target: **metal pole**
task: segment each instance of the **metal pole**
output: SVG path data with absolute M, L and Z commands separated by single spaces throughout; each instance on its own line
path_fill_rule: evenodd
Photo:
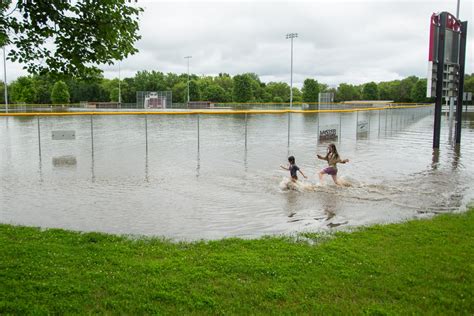
M 290 112 L 288 112 L 288 145 L 287 145 L 289 149 L 290 143 L 290 125 L 291 119 Z
M 39 116 L 37 116 L 37 126 L 38 136 L 39 152 L 39 156 L 41 162 L 41 147 L 40 130 L 40 123 Z
M 438 50 L 437 71 L 436 90 L 435 107 L 434 120 L 433 143 L 433 148 L 439 150 L 440 142 L 441 117 L 443 90 L 444 57 L 445 38 L 446 28 L 447 14 L 448 13 L 444 12 L 440 14 L 440 21 Z
M 299 36 L 298 35 L 297 33 L 290 33 L 286 35 L 286 39 L 290 39 L 291 41 L 291 61 L 290 80 L 290 109 L 292 109 L 292 103 L 293 93 L 292 89 L 293 77 L 293 39 Z
M 292 109 L 292 104 L 293 92 L 292 88 L 293 78 L 293 37 L 291 37 L 291 68 L 290 73 L 291 71 L 290 78 L 290 109 Z
M 94 155 L 94 141 L 93 124 L 93 117 L 94 116 L 90 115 L 90 119 L 91 135 L 91 142 L 92 158 Z
M 245 149 L 247 149 L 247 112 L 245 115 Z
M 6 113 L 10 112 L 9 111 L 8 104 L 8 94 L 6 69 L 6 53 L 5 46 L 3 46 L 3 55 L 4 73 L 4 93 L 5 99 Z
M 454 99 L 455 98 L 451 97 L 449 99 L 449 134 L 450 135 L 449 137 L 451 140 L 453 126 L 454 116 Z
M 381 116 L 381 110 L 379 110 L 378 113 L 379 114 L 378 117 L 378 136 L 380 136 L 380 132 Z
M 200 150 L 200 117 L 198 113 L 197 115 L 197 139 L 198 153 Z
M 458 93 L 457 101 L 456 114 L 455 140 L 455 144 L 460 144 L 461 140 L 461 134 L 462 114 L 463 92 L 465 65 L 466 39 L 467 41 L 467 21 L 461 22 L 461 35 L 459 57 L 460 73 Z
M 391 108 L 390 111 L 390 135 L 392 135 L 393 129 L 393 108 Z
M 339 143 L 341 143 L 342 139 L 341 141 L 342 137 L 342 114 L 343 113 L 339 112 L 339 121 L 340 125 L 339 132 Z
M 187 59 L 187 100 L 188 104 L 190 102 L 189 85 L 189 59 L 193 57 L 191 56 L 186 56 L 183 58 Z
M 145 130 L 146 146 L 146 152 L 148 155 L 148 139 L 147 124 L 147 116 L 145 113 Z
M 358 130 L 358 125 L 359 111 L 356 111 L 356 136 L 357 138 Z
M 456 18 L 459 19 L 459 14 L 460 4 L 460 0 L 458 0 L 457 3 Z

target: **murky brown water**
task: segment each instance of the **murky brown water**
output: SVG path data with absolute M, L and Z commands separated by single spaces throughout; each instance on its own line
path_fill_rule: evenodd
M 88 231 L 163 236 L 175 239 L 211 239 L 235 236 L 256 237 L 261 235 L 337 229 L 354 226 L 392 222 L 446 212 L 462 210 L 473 197 L 474 113 L 464 114 L 462 147 L 457 150 L 448 139 L 448 125 L 444 115 L 441 147 L 438 157 L 432 151 L 432 117 L 427 110 L 382 111 L 339 114 L 292 114 L 290 148 L 287 136 L 287 115 L 248 115 L 246 148 L 245 143 L 245 115 L 201 115 L 199 121 L 200 142 L 198 151 L 196 115 L 147 117 L 148 153 L 145 140 L 145 120 L 143 116 L 95 116 L 93 122 L 94 134 L 92 147 L 90 117 L 40 117 L 41 158 L 39 152 L 36 117 L 0 117 L 0 222 L 7 223 Z M 315 157 L 316 153 L 324 154 L 327 144 L 317 142 L 318 126 L 328 126 L 341 123 L 338 149 L 343 158 L 350 158 L 350 163 L 339 167 L 340 176 L 350 187 L 336 187 L 328 177 L 325 185 L 318 185 L 317 172 L 326 165 Z M 297 163 L 310 178 L 295 190 L 287 190 L 283 183 L 288 174 L 278 166 L 285 162 L 288 153 L 295 155 Z M 57 130 L 75 130 L 76 140 L 53 140 L 51 134 Z M 370 132 L 356 135 L 357 121 L 370 121 Z

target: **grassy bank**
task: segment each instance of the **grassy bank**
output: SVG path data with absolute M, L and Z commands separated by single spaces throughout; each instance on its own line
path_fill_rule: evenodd
M 173 243 L 156 240 L 135 240 L 109 235 L 92 233 L 84 234 L 60 230 L 41 231 L 34 228 L 0 225 L 0 313 L 120 313 L 133 314 L 156 313 L 179 314 L 183 313 L 212 314 L 293 314 L 297 313 L 362 314 L 474 314 L 474 210 L 464 214 L 439 216 L 431 220 L 423 220 L 384 226 L 376 226 L 352 233 L 338 233 L 332 238 L 322 238 L 317 235 L 305 235 L 317 242 L 313 245 L 284 238 L 265 238 L 257 240 L 245 240 L 233 239 L 208 242 L 186 243 Z

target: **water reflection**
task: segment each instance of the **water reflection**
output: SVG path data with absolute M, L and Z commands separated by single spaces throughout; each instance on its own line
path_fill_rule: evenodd
M 52 159 L 52 163 L 54 167 L 61 168 L 65 168 L 76 167 L 77 163 L 77 160 L 75 156 L 71 155 L 66 155 L 62 156 L 54 157 Z
M 9 124 L 0 124 L 0 136 L 2 155 L 0 162 L 2 199 L 0 207 L 4 221 L 20 224 L 122 233 L 158 235 L 179 239 L 219 238 L 233 236 L 255 236 L 369 224 L 410 218 L 420 213 L 432 213 L 457 209 L 473 196 L 473 166 L 464 160 L 474 155 L 474 134 L 467 123 L 463 125 L 463 143 L 462 147 L 449 145 L 445 125 L 441 149 L 432 151 L 432 118 L 401 111 L 389 110 L 382 113 L 358 117 L 372 125 L 366 133 L 370 143 L 357 135 L 355 114 L 338 114 L 323 118 L 316 115 L 292 116 L 291 148 L 287 147 L 287 116 L 252 116 L 251 120 L 242 115 L 231 120 L 221 116 L 192 117 L 150 117 L 144 122 L 142 117 L 74 117 L 66 121 L 46 117 L 27 122 L 10 119 Z M 326 125 L 339 122 L 340 133 L 338 150 L 351 159 L 351 164 L 341 165 L 340 174 L 351 186 L 318 185 L 317 172 L 321 166 L 313 155 L 322 148 L 316 148 L 320 121 Z M 281 174 L 274 167 L 280 165 L 284 155 L 296 154 L 298 164 L 310 178 L 300 191 L 281 191 L 278 186 Z M 37 139 L 38 134 L 48 135 L 52 131 L 70 126 L 78 132 L 75 143 L 55 143 L 47 137 Z M 390 134 L 390 118 L 401 131 L 392 137 L 384 137 L 384 130 Z M 26 189 L 30 192 L 19 205 L 15 193 Z M 51 159 L 54 163 L 42 165 L 42 158 Z M 35 153 L 41 142 L 42 152 Z M 211 171 L 202 175 L 201 169 Z M 200 136 L 203 142 L 200 149 Z

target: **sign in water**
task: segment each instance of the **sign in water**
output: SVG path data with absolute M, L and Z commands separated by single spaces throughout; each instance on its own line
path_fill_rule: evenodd
M 368 133 L 369 129 L 369 124 L 367 120 L 362 120 L 364 121 L 358 121 L 357 124 L 357 133 Z
M 326 126 L 323 126 L 319 128 L 319 140 L 322 141 L 337 140 L 338 136 L 339 125 L 330 125 Z
M 75 138 L 75 131 L 73 130 L 59 130 L 55 131 L 52 131 L 52 139 L 55 140 L 74 140 Z

